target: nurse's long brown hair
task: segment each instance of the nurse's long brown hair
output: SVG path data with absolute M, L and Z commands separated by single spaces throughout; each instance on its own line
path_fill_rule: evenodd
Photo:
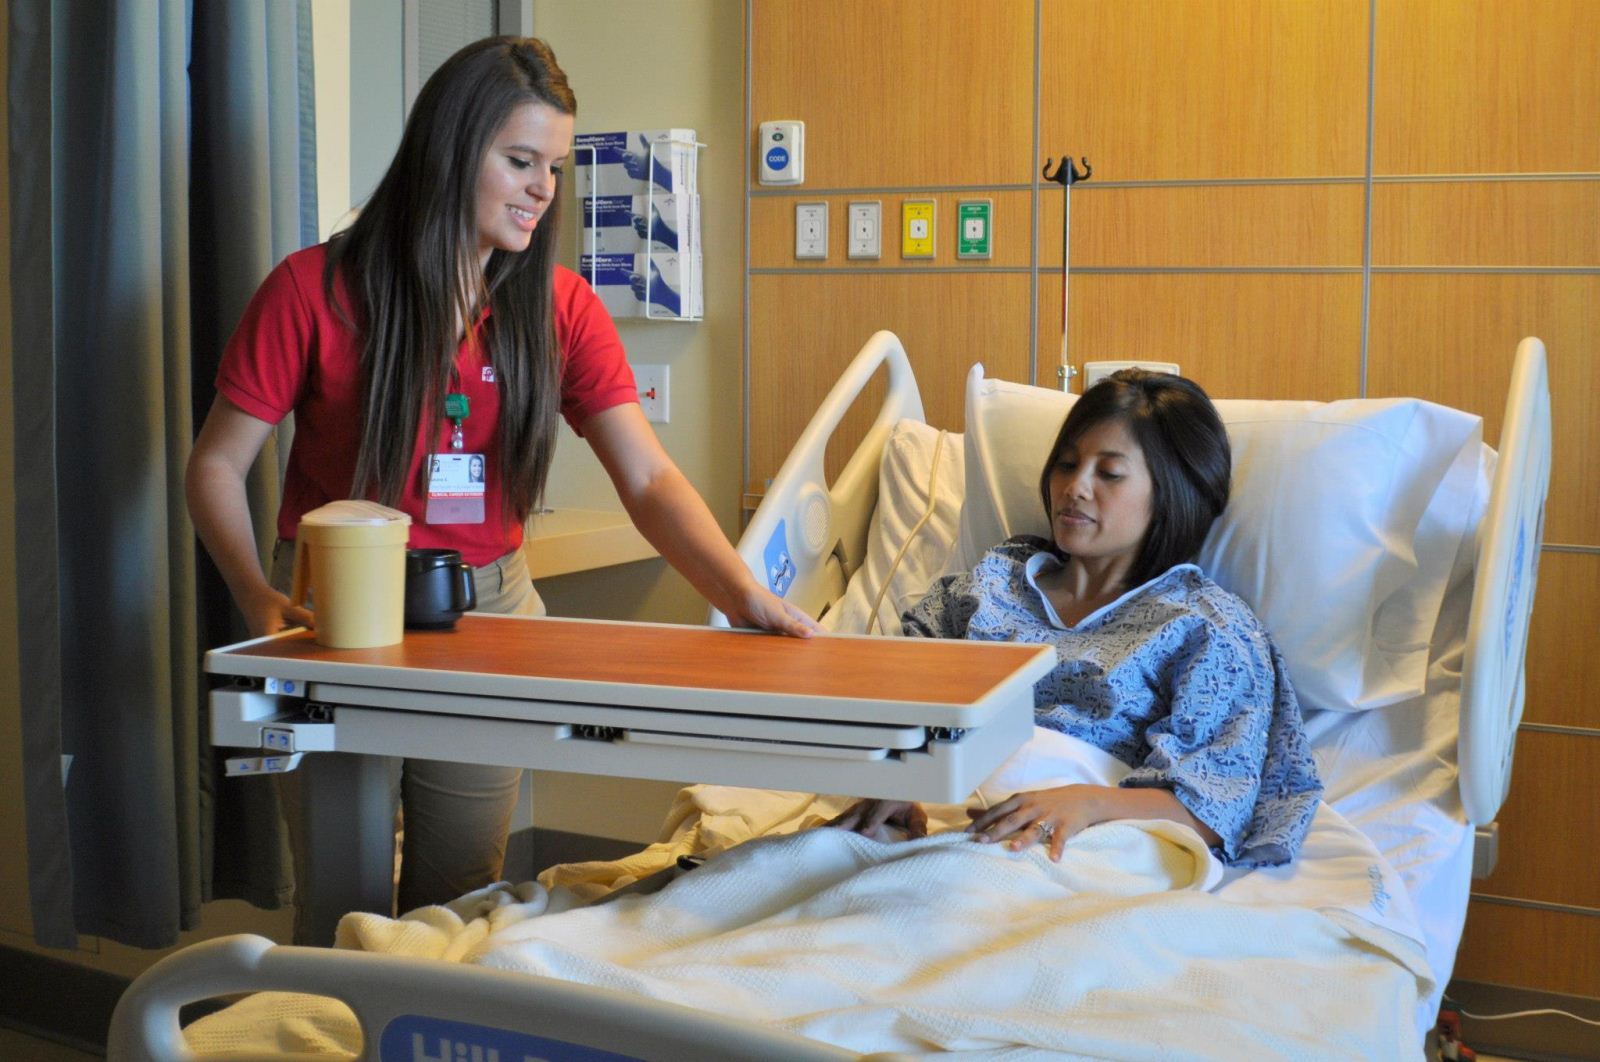
M 469 44 L 443 63 L 418 93 L 395 159 L 351 228 L 331 239 L 324 282 L 331 299 L 341 276 L 354 305 L 340 310 L 362 336 L 360 375 L 362 423 L 352 493 L 395 506 L 403 494 L 419 432 L 440 424 L 457 351 L 457 322 L 473 322 L 485 303 L 493 308 L 486 338 L 502 401 L 497 440 L 505 517 L 523 520 L 542 498 L 555 441 L 560 399 L 561 355 L 554 332 L 552 271 L 562 192 L 560 184 L 526 251 L 513 254 L 496 249 L 481 270 L 475 208 L 479 170 L 493 140 L 516 107 L 535 101 L 574 115 L 576 100 L 550 48 L 540 40 L 498 36 Z

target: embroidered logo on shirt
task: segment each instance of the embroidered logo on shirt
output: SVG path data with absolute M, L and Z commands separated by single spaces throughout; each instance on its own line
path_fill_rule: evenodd
M 489 383 L 494 383 L 496 379 L 493 366 L 484 365 L 481 370 L 481 376 L 482 382 Z

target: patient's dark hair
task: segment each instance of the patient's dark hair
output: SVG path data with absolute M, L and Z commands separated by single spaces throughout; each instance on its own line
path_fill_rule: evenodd
M 1051 471 L 1059 455 L 1092 428 L 1106 421 L 1122 420 L 1142 450 L 1153 481 L 1152 519 L 1128 577 L 1130 586 L 1138 586 L 1178 564 L 1194 560 L 1210 528 L 1228 503 L 1231 473 L 1231 453 L 1227 433 L 1211 400 L 1199 386 L 1184 377 L 1126 368 L 1090 387 L 1073 405 L 1051 449 L 1040 479 L 1040 493 L 1050 527 L 1054 527 L 1049 488 Z

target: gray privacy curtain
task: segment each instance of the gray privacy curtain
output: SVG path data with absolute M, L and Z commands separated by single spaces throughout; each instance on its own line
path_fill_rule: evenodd
M 205 740 L 203 650 L 240 637 L 225 591 L 199 549 L 186 513 L 182 476 L 221 349 L 256 285 L 283 255 L 316 239 L 309 0 L 10 0 L 8 99 L 12 236 L 10 280 L 13 312 L 17 601 L 29 880 L 35 937 L 46 946 L 73 947 L 80 932 L 147 948 L 171 945 L 215 892 L 275 906 L 288 892 L 269 787 L 223 786 Z M 277 504 L 278 458 L 270 445 L 252 482 L 252 508 L 265 543 Z

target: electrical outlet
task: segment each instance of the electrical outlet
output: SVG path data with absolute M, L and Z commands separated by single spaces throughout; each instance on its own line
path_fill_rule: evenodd
M 633 368 L 641 408 L 649 422 L 668 423 L 670 418 L 669 395 L 669 384 L 670 378 L 669 365 L 639 365 Z
M 881 201 L 850 202 L 848 209 L 849 226 L 848 235 L 848 257 L 854 259 L 881 259 Z
M 795 209 L 795 259 L 827 259 L 828 205 L 826 201 L 797 203 Z
M 935 254 L 935 222 L 936 200 L 904 200 L 902 204 L 902 259 L 934 258 Z

